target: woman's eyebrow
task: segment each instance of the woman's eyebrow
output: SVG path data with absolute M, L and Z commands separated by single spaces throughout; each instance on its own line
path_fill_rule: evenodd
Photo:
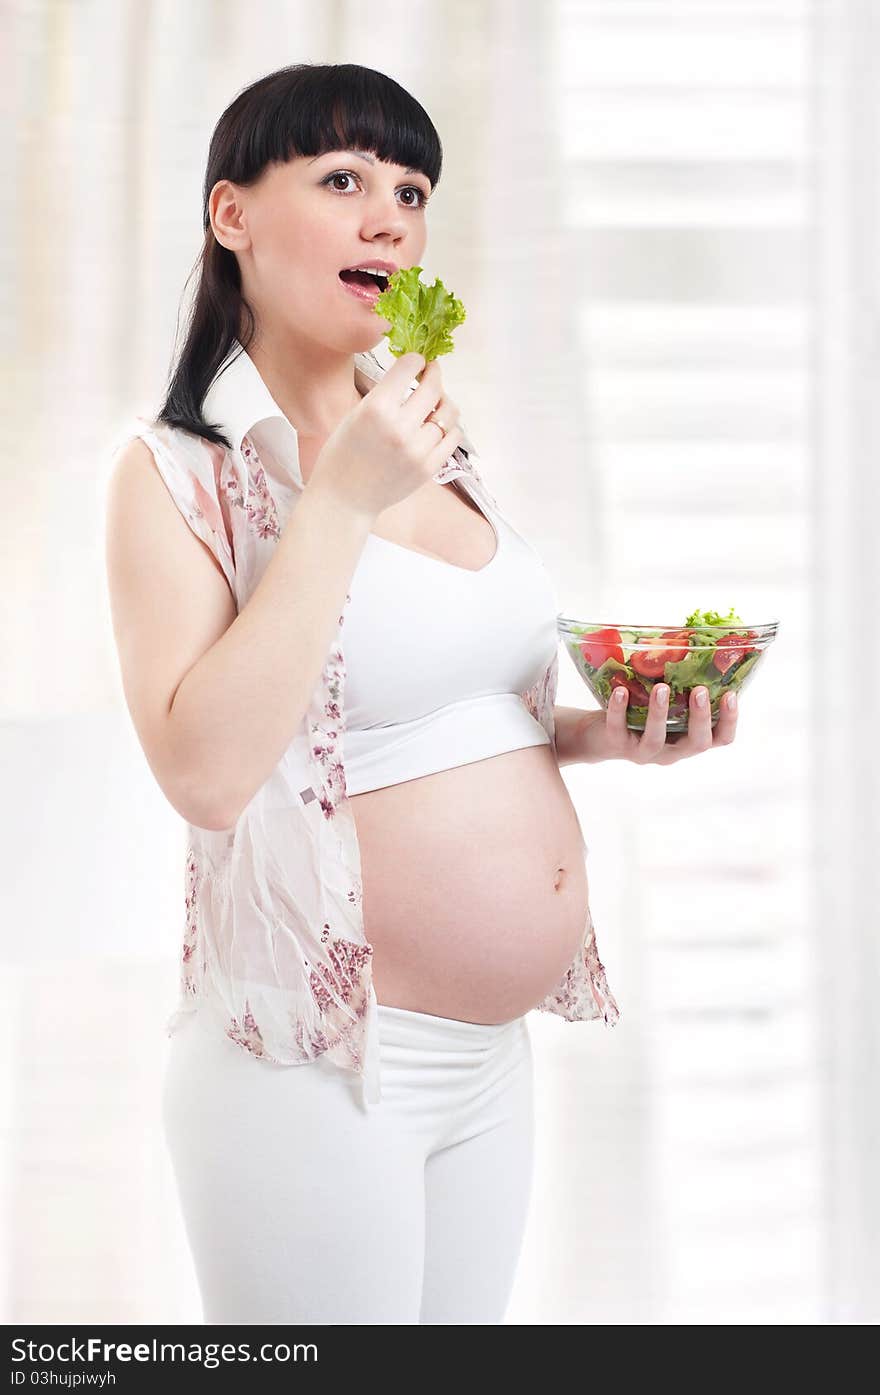
M 375 164 L 375 157 L 370 153 L 351 150 L 350 151 L 328 152 L 323 153 L 344 154 L 353 155 L 366 161 L 371 164 Z M 417 174 L 423 172 L 414 167 L 407 167 L 404 173 L 411 174 Z M 311 163 L 322 156 L 316 156 L 308 162 Z

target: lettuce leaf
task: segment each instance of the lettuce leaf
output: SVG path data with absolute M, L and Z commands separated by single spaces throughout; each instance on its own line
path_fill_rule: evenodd
M 715 651 L 714 645 L 711 649 L 692 649 L 679 663 L 666 663 L 664 677 L 672 692 L 677 692 L 697 686 L 707 686 L 711 700 L 715 698 L 725 685 L 725 679 L 714 667 L 712 662 Z
M 397 357 L 409 352 L 418 352 L 428 361 L 454 350 L 451 331 L 466 319 L 463 303 L 447 290 L 438 277 L 431 287 L 418 280 L 423 267 L 414 266 L 399 271 L 392 276 L 385 291 L 379 295 L 373 310 L 391 323 L 387 338 L 390 351 Z
M 744 623 L 731 606 L 727 615 L 723 616 L 717 611 L 708 610 L 704 611 L 696 610 L 684 621 L 684 627 L 694 627 L 728 625 L 743 625 Z

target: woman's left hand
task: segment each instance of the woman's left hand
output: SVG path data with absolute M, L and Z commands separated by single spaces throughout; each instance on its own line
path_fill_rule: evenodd
M 729 709 L 727 697 L 721 702 L 718 720 L 713 732 L 707 691 L 704 686 L 693 689 L 690 695 L 687 733 L 666 733 L 667 702 L 661 701 L 660 690 L 667 685 L 656 685 L 651 694 L 644 733 L 629 730 L 626 724 L 627 701 L 617 699 L 617 692 L 628 693 L 625 687 L 616 688 L 603 715 L 601 711 L 590 714 L 594 719 L 586 724 L 583 732 L 581 760 L 592 762 L 611 759 L 622 759 L 641 765 L 669 765 L 704 751 L 731 744 L 735 738 L 737 719 L 736 707 Z M 700 692 L 706 697 L 705 706 L 697 702 Z

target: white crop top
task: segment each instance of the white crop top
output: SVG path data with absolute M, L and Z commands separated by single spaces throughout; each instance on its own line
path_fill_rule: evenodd
M 353 575 L 343 634 L 347 668 L 346 691 L 347 719 L 344 739 L 346 792 L 354 795 L 526 747 L 550 743 L 546 728 L 525 707 L 519 695 L 539 678 L 557 651 L 558 598 L 553 581 L 537 553 L 495 510 L 489 517 L 496 534 L 496 552 L 481 570 L 464 569 L 370 533 Z M 464 478 L 459 483 L 474 497 Z

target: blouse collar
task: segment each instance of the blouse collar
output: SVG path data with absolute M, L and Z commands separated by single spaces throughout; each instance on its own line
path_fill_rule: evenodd
M 240 457 L 243 440 L 259 424 L 268 420 L 281 422 L 280 431 L 289 443 L 291 450 L 283 456 L 298 488 L 304 487 L 300 469 L 297 431 L 272 396 L 254 361 L 236 338 L 228 354 L 221 364 L 203 400 L 202 414 L 206 422 L 220 430 L 232 443 L 236 457 Z M 356 385 L 366 391 L 383 377 L 387 368 L 372 351 L 354 354 Z M 459 446 L 473 455 L 475 448 L 464 433 Z M 455 451 L 460 468 L 467 470 L 469 466 Z

